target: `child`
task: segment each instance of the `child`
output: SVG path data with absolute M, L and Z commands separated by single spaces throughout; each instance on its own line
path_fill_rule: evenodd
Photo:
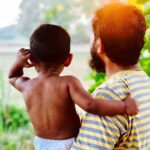
M 10 71 L 9 76 L 9 80 L 12 85 L 23 94 L 28 112 L 36 134 L 35 141 L 35 149 L 38 150 L 42 149 L 43 150 L 47 149 L 52 150 L 68 150 L 79 131 L 80 125 L 80 120 L 75 108 L 75 103 L 88 112 L 98 115 L 133 114 L 131 115 L 137 114 L 137 107 L 135 101 L 128 97 L 125 101 L 114 101 L 96 100 L 89 94 L 84 90 L 77 78 L 70 76 L 60 76 L 60 73 L 63 71 L 64 67 L 68 67 L 71 62 L 72 58 L 72 54 L 70 54 L 70 37 L 66 31 L 62 28 L 58 26 L 54 25 L 47 24 L 43 24 L 34 31 L 31 37 L 30 42 L 30 50 L 22 49 L 18 52 L 17 60 Z M 36 78 L 32 79 L 23 76 L 23 68 L 26 67 L 28 68 L 34 66 L 39 75 Z M 27 61 L 30 60 L 31 62 Z

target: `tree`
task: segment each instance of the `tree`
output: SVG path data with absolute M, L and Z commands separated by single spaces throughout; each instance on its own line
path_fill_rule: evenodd
M 20 30 L 24 35 L 29 36 L 33 30 L 36 26 L 42 23 L 51 23 L 60 25 L 64 27 L 68 30 L 71 35 L 73 42 L 79 43 L 80 42 L 88 42 L 90 41 L 91 33 L 91 24 L 90 24 L 92 16 L 93 13 L 96 8 L 97 7 L 102 4 L 102 1 L 97 0 L 93 0 L 91 4 L 91 0 L 71 0 L 73 1 L 67 0 L 57 0 L 53 1 L 41 0 L 33 0 L 31 1 L 27 0 L 23 0 L 20 6 L 21 12 L 18 22 L 19 22 L 19 26 Z M 110 0 L 104 0 L 106 1 L 104 2 L 108 1 Z
M 44 23 L 43 14 L 43 9 L 48 6 L 50 2 L 46 0 L 23 0 L 20 6 L 21 13 L 20 14 L 18 22 L 18 26 L 20 30 L 20 32 L 24 34 L 24 35 L 28 37 L 36 26 L 42 23 Z
M 86 3 L 83 6 L 83 1 L 75 0 L 69 1 L 71 0 L 65 0 L 63 1 L 59 0 L 55 0 L 55 2 L 54 2 L 50 5 L 49 6 L 48 10 L 45 11 L 45 19 L 48 23 L 52 23 L 56 24 L 61 25 L 67 29 L 71 35 L 71 36 L 73 43 L 88 42 L 89 42 L 91 33 L 89 32 L 90 30 L 89 16 L 84 14 L 87 13 L 83 11 L 83 7 Z M 93 5 L 93 2 L 92 3 Z

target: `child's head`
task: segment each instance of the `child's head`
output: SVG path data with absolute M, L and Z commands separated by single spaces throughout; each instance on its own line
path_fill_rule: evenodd
M 32 56 L 32 58 L 35 64 L 41 64 L 45 67 L 57 67 L 61 65 L 65 62 L 68 57 L 70 53 L 70 37 L 66 30 L 59 26 L 55 25 L 48 24 L 44 24 L 42 25 L 41 25 L 35 30 L 31 36 L 30 41 L 30 48 Z
M 140 54 L 140 52 L 144 44 L 144 38 L 146 27 L 146 25 L 144 17 L 140 11 L 135 7 L 127 4 L 119 3 L 113 3 L 106 5 L 102 8 L 97 10 L 94 18 L 92 23 L 95 40 L 95 41 L 94 45 L 99 38 L 101 41 L 102 48 L 104 52 L 110 60 L 118 65 L 126 67 L 133 65 L 135 65 L 138 61 Z

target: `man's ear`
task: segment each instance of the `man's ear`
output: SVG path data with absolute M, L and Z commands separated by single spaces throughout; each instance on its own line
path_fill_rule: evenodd
M 64 64 L 65 67 L 68 67 L 70 65 L 73 58 L 73 54 L 69 54 L 69 55 Z
M 97 53 L 100 57 L 101 55 L 101 54 L 105 53 L 104 52 L 102 43 L 100 38 L 99 37 L 96 41 Z

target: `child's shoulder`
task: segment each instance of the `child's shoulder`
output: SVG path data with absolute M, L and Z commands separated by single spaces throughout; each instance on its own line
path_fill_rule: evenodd
M 72 75 L 64 75 L 66 76 L 61 76 L 61 78 L 68 81 L 69 82 L 76 82 L 80 80 L 76 77 Z
M 80 80 L 76 77 L 71 75 L 66 75 L 68 76 L 63 76 L 64 80 L 69 87 L 79 87 L 81 84 Z

